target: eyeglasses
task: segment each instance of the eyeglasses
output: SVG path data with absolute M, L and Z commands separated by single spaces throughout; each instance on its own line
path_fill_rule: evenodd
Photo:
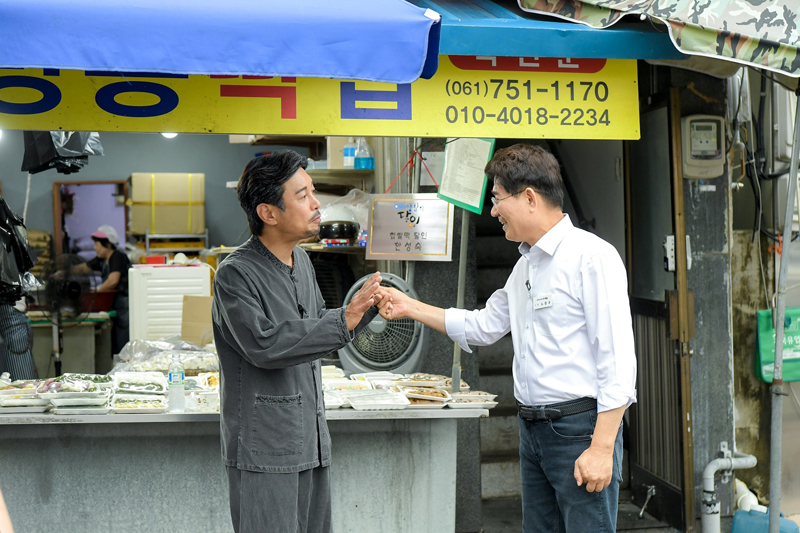
M 525 191 L 520 191 L 518 192 L 499 199 L 495 197 L 491 197 L 491 202 L 494 207 L 495 207 L 502 201 L 511 197 L 516 196 L 520 194 Z

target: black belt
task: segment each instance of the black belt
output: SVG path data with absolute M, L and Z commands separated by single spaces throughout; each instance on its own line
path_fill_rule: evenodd
M 522 419 L 529 421 L 534 421 L 555 420 L 562 417 L 580 413 L 592 410 L 596 410 L 597 402 L 595 398 L 586 397 L 578 399 L 549 405 L 539 406 L 527 406 L 517 402 L 517 407 L 519 415 Z

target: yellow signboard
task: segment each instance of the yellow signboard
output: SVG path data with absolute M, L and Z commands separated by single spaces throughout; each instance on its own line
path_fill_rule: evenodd
M 441 56 L 439 69 L 433 78 L 402 85 L 381 83 L 308 78 L 237 76 L 198 76 L 29 69 L 0 69 L 0 129 L 97 131 L 190 132 L 289 135 L 352 135 L 375 136 L 591 139 L 638 139 L 640 134 L 635 60 L 501 57 L 477 56 Z

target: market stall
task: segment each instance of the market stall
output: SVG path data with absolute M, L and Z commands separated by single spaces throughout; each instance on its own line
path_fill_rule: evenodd
M 219 458 L 219 414 L 156 414 L 56 415 L 44 413 L 23 415 L 0 414 L 0 455 L 14 458 L 14 465 L 0 471 L 0 484 L 18 531 L 57 529 L 88 532 L 173 530 L 214 532 L 230 531 L 226 474 Z M 327 411 L 333 446 L 332 473 L 333 518 L 335 531 L 405 532 L 418 531 L 453 531 L 455 523 L 457 420 L 489 416 L 486 409 L 442 409 L 374 411 L 339 409 Z

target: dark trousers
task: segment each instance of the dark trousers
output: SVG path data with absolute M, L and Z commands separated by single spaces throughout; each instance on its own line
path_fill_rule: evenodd
M 616 529 L 619 487 L 621 476 L 622 452 L 622 433 L 621 426 L 615 441 L 612 480 L 609 486 L 600 492 L 587 492 L 585 484 L 579 487 L 574 477 L 575 460 L 590 446 L 597 417 L 596 411 L 592 410 L 552 420 L 528 421 L 518 417 L 520 434 L 520 463 L 522 483 L 523 533 L 613 533 Z
M 229 481 L 231 514 L 233 526 L 236 533 L 331 533 L 330 467 L 319 467 L 295 473 L 268 473 L 240 470 L 234 467 L 227 467 Z
M 32 354 L 32 331 L 27 316 L 10 305 L 6 304 L 0 304 L 0 335 L 3 340 L 4 355 L 3 353 L 5 371 L 9 372 L 12 380 L 23 379 L 36 379 L 36 371 Z

